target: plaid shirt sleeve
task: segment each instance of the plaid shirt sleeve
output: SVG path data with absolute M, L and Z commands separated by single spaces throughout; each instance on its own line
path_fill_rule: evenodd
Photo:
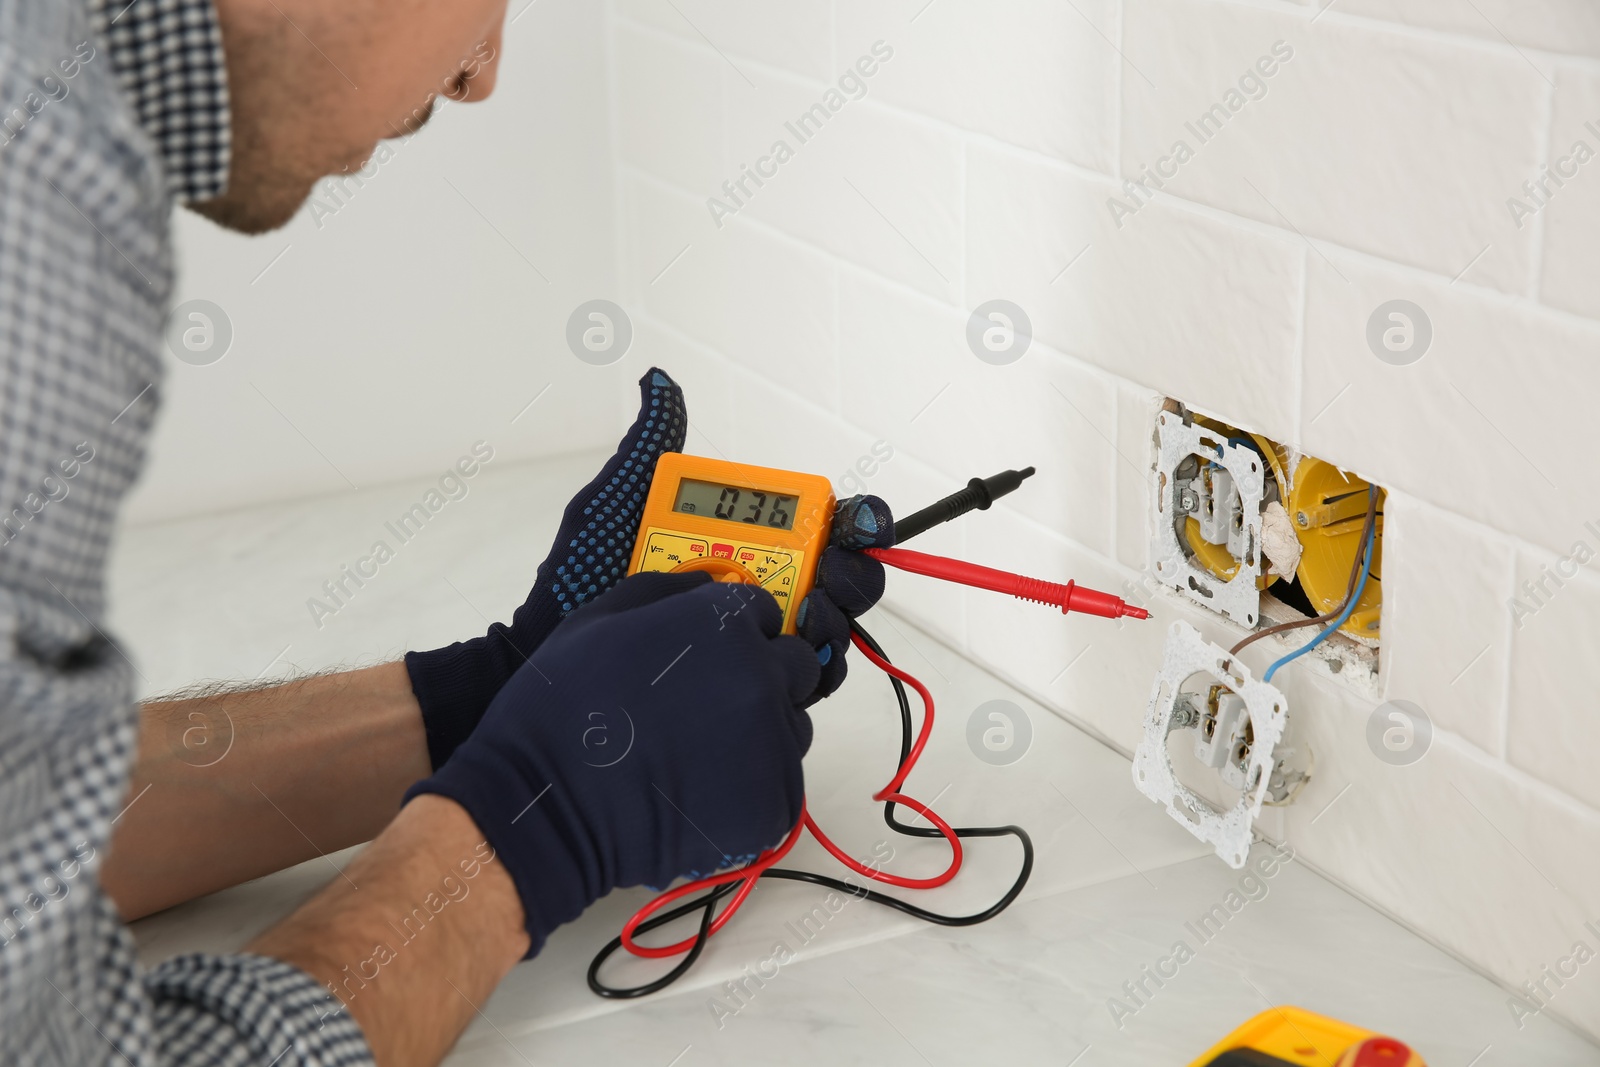
M 115 511 L 140 468 L 161 390 L 160 336 L 173 281 L 168 226 L 173 200 L 217 196 L 228 178 L 229 112 L 221 40 L 211 0 L 0 0 L 0 1064 L 63 1065 L 341 1067 L 372 1062 L 364 1037 L 337 999 L 307 974 L 283 962 L 256 956 L 189 955 L 142 972 L 130 937 L 96 879 L 127 789 L 137 730 L 131 664 L 104 629 L 104 567 Z

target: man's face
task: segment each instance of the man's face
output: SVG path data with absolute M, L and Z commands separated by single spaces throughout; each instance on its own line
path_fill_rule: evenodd
M 426 120 L 437 96 L 469 103 L 487 98 L 494 89 L 506 0 L 215 0 L 224 41 L 232 114 L 232 156 L 228 186 L 223 196 L 190 207 L 224 227 L 255 234 L 283 226 L 297 211 L 321 177 L 359 168 L 372 155 L 379 141 L 415 132 Z

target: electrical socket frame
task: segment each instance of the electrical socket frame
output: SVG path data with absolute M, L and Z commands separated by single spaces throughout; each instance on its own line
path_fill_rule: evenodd
M 1222 614 L 1247 627 L 1255 627 L 1260 613 L 1259 579 L 1262 573 L 1262 510 L 1267 480 L 1262 459 L 1254 449 L 1229 443 L 1224 436 L 1177 413 L 1164 410 L 1158 414 L 1158 450 L 1150 548 L 1157 580 L 1179 591 L 1201 605 Z M 1232 579 L 1224 582 L 1192 562 L 1178 540 L 1175 519 L 1178 466 L 1191 455 L 1209 457 L 1216 455 L 1215 461 L 1229 473 L 1241 499 L 1246 551 Z
M 1278 688 L 1254 678 L 1242 662 L 1222 647 L 1207 641 L 1191 624 L 1177 620 L 1168 631 L 1161 668 L 1155 677 L 1143 724 L 1143 735 L 1135 753 L 1131 774 L 1139 791 L 1166 807 L 1172 818 L 1197 838 L 1213 846 L 1218 856 L 1234 869 L 1242 868 L 1253 840 L 1253 824 L 1266 800 L 1276 764 L 1275 750 L 1284 733 L 1288 717 L 1288 700 Z M 1232 808 L 1221 812 L 1178 779 L 1167 745 L 1183 684 L 1197 674 L 1209 675 L 1243 699 L 1252 725 L 1253 738 L 1245 788 Z

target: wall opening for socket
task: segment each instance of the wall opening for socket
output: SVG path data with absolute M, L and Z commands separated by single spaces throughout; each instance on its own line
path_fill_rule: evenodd
M 1346 604 L 1353 582 L 1360 590 L 1347 617 L 1319 647 L 1320 657 L 1335 672 L 1355 666 L 1372 675 L 1377 674 L 1382 594 L 1382 545 L 1384 490 L 1352 472 L 1216 418 L 1189 411 L 1181 402 L 1168 399 L 1156 416 L 1156 450 L 1151 554 L 1158 580 L 1251 631 L 1283 626 L 1281 640 L 1296 646 L 1329 626 Z

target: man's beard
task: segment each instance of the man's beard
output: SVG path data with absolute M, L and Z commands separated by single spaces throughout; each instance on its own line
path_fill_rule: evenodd
M 285 161 L 279 158 L 266 166 L 254 165 L 247 151 L 241 151 L 241 140 L 236 129 L 228 183 L 225 191 L 220 197 L 188 204 L 190 209 L 227 229 L 250 235 L 260 234 L 280 228 L 293 218 L 310 194 L 316 179 L 321 176 L 285 166 Z
M 284 226 L 298 213 L 320 178 L 358 170 L 372 157 L 377 145 L 341 152 L 331 146 L 297 145 L 298 154 L 269 148 L 259 129 L 235 122 L 227 190 L 219 197 L 189 204 L 190 209 L 229 230 L 252 235 L 264 233 Z M 433 108 L 424 105 L 392 130 L 398 139 L 413 135 L 432 118 Z

